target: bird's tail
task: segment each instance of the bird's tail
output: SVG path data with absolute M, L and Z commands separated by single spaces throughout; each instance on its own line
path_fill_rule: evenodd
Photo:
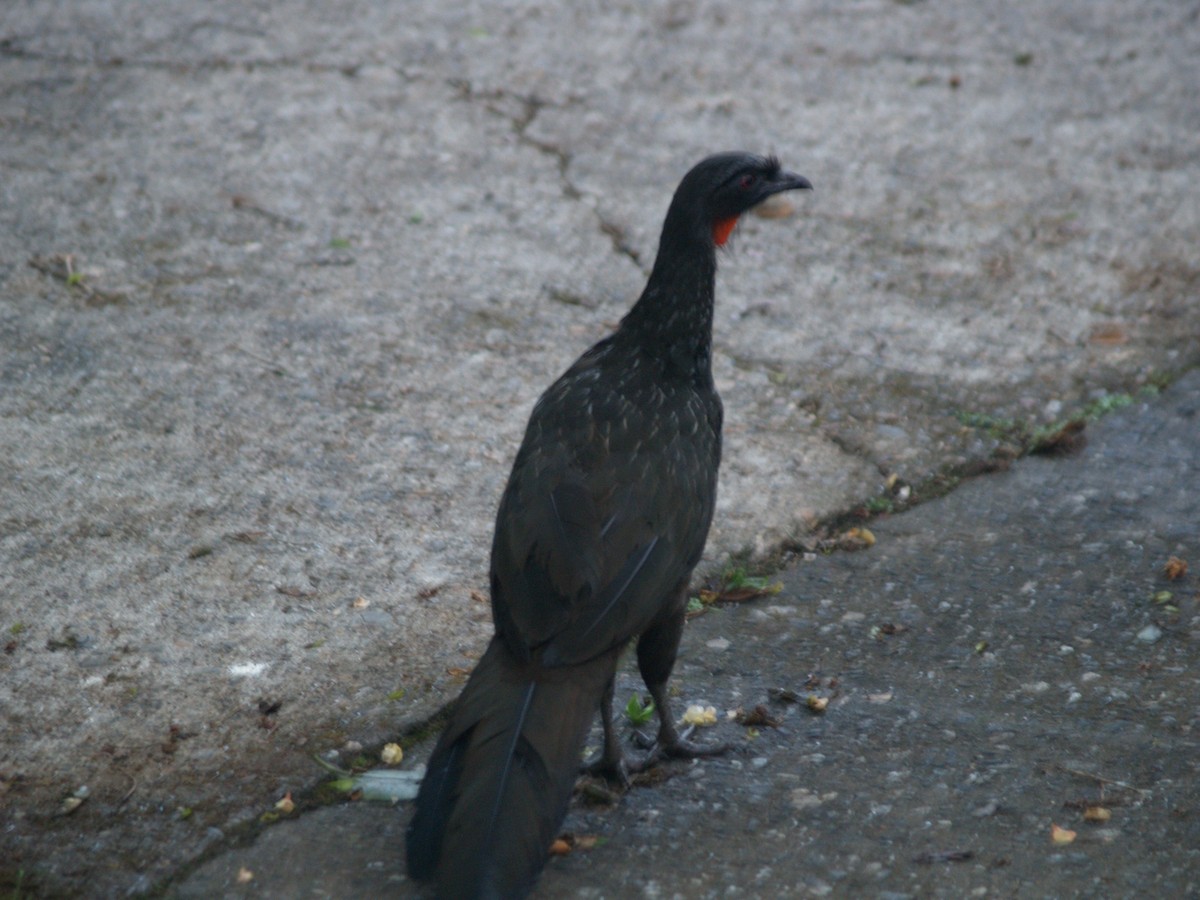
M 407 865 L 410 876 L 421 881 L 436 877 L 439 898 L 522 897 L 532 886 L 567 810 L 588 728 L 615 667 L 615 656 L 609 653 L 581 665 L 548 669 L 516 661 L 499 639 L 494 637 L 463 691 L 452 718 L 432 754 L 407 834 Z

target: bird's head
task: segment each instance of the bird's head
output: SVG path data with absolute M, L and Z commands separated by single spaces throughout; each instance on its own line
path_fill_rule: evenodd
M 773 194 L 796 189 L 812 189 L 811 183 L 802 176 L 782 170 L 779 162 L 774 156 L 764 157 L 743 152 L 728 152 L 709 156 L 693 167 L 682 180 L 672 200 L 672 212 L 679 214 L 694 228 L 711 237 L 714 246 L 724 245 L 741 215 Z

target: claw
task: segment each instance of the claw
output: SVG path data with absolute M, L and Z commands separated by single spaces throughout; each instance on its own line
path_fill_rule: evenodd
M 695 730 L 695 726 L 690 726 L 681 733 L 666 741 L 656 741 L 649 746 L 647 754 L 643 759 L 629 765 L 629 771 L 636 773 L 643 772 L 659 762 L 671 758 L 684 758 L 689 759 L 724 754 L 732 748 L 729 743 L 703 744 L 688 740 Z
M 631 738 L 631 742 L 635 743 L 641 750 L 649 751 L 657 746 L 657 740 L 650 737 L 644 732 L 636 729 L 632 732 Z
M 586 775 L 604 780 L 608 784 L 617 786 L 623 793 L 630 788 L 629 766 L 623 755 L 618 755 L 614 760 L 605 755 L 592 762 L 581 767 L 581 772 Z

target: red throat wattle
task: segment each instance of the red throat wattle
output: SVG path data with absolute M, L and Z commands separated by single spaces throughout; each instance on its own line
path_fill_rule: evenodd
M 726 243 L 738 220 L 737 215 L 729 218 L 717 220 L 713 226 L 713 239 L 716 246 L 722 246 Z

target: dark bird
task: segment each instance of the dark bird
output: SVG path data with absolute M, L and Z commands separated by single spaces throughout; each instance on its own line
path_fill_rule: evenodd
M 655 747 L 644 764 L 664 756 L 695 756 L 724 749 L 693 744 L 677 733 L 666 691 L 684 624 L 689 578 L 702 554 L 715 505 L 723 410 L 710 372 L 716 249 L 725 244 L 740 215 L 776 192 L 812 188 L 806 178 L 781 170 L 778 160 L 739 152 L 712 155 L 687 172 L 670 203 L 653 269 L 642 295 L 612 334 L 588 350 L 543 394 L 533 411 L 498 510 L 491 556 L 490 585 L 495 634 L 469 680 L 429 762 L 407 834 L 407 869 L 415 880 L 436 879 L 437 896 L 445 898 L 521 897 L 531 889 L 566 813 L 586 736 L 598 705 L 604 726 L 604 752 L 596 768 L 623 780 L 627 771 L 612 723 L 613 681 L 619 653 L 637 636 L 637 661 L 661 722 Z

